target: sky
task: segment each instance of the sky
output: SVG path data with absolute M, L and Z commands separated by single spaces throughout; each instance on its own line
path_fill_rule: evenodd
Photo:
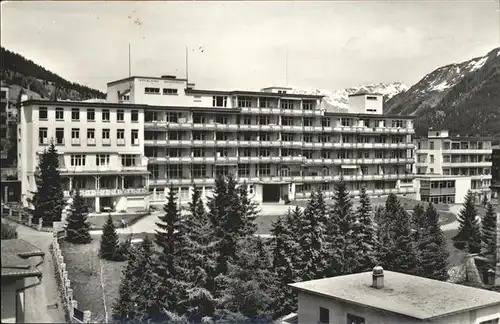
M 176 75 L 184 78 L 186 69 L 186 47 L 188 48 L 189 80 L 204 89 L 237 89 L 254 90 L 273 85 L 332 90 L 372 83 L 386 83 L 398 81 L 410 86 L 422 79 L 426 74 L 443 65 L 465 61 L 485 54 L 500 45 L 500 0 L 444 1 L 359 1 L 225 1 L 105 2 L 17 1 L 1 3 L 1 43 L 3 47 L 18 53 L 66 79 L 105 91 L 107 82 L 127 77 L 129 72 L 128 49 L 131 43 L 131 75 L 146 76 Z

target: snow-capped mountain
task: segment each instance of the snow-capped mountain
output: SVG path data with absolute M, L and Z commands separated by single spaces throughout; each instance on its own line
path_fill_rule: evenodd
M 329 105 L 334 109 L 348 109 L 348 96 L 356 93 L 363 92 L 378 93 L 383 94 L 386 101 L 399 93 L 406 91 L 408 87 L 400 82 L 392 82 L 394 83 L 385 84 L 381 83 L 377 84 L 362 85 L 345 89 L 328 90 L 318 89 L 305 89 L 293 88 L 292 93 L 301 94 L 305 94 L 324 95 L 324 101 L 328 107 Z
M 496 48 L 484 56 L 475 58 L 461 63 L 450 64 L 439 68 L 428 74 L 409 89 L 394 96 L 385 104 L 385 112 L 390 114 L 417 115 L 416 124 L 417 132 L 421 135 L 425 134 L 429 127 L 441 128 L 445 127 L 456 133 L 480 133 L 494 135 L 500 135 L 500 48 Z

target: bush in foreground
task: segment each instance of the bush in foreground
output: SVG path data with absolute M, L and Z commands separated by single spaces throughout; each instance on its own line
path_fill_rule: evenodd
M 17 239 L 18 236 L 17 231 L 15 226 L 2 221 L 1 228 L 1 238 L 2 240 L 7 239 Z

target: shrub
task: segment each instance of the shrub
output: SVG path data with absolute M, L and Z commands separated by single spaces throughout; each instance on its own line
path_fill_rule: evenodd
M 8 223 L 2 221 L 1 228 L 1 238 L 2 240 L 7 239 L 17 239 L 18 235 L 16 228 L 16 226 L 8 224 Z

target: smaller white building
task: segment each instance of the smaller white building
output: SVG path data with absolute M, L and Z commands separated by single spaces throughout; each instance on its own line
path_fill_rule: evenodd
M 315 323 L 356 324 L 416 324 L 421 323 L 460 324 L 498 324 L 500 320 L 500 294 L 495 292 L 384 270 L 380 267 L 375 267 L 373 272 L 367 272 L 290 284 L 298 293 L 298 324 L 305 324 Z
M 471 188 L 471 184 L 472 178 L 465 176 L 454 176 L 432 175 L 417 175 L 413 182 L 416 189 L 416 199 L 426 202 L 431 202 L 435 204 L 460 204 L 464 202 L 466 194 Z

